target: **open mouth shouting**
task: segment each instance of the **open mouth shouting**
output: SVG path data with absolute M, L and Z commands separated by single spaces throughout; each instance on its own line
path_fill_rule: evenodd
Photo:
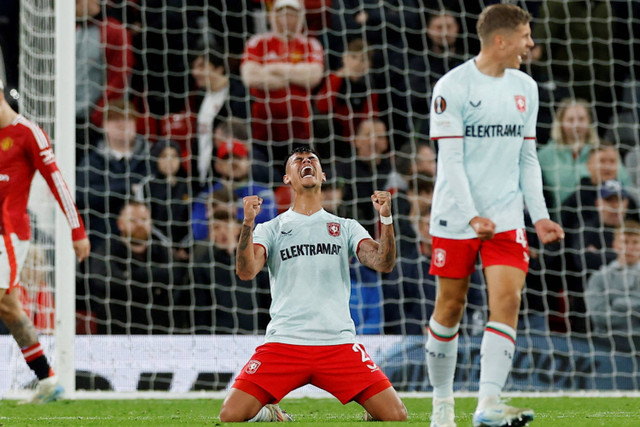
M 315 176 L 315 170 L 312 166 L 308 166 L 308 165 L 302 168 L 300 172 L 300 177 L 302 178 L 311 177 Z

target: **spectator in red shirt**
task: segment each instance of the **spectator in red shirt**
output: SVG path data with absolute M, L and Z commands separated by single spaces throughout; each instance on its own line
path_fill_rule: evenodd
M 324 69 L 324 56 L 322 47 L 316 39 L 307 37 L 302 34 L 304 19 L 304 9 L 298 0 L 276 0 L 270 15 L 272 31 L 256 35 L 249 39 L 243 57 L 241 68 L 242 80 L 249 89 L 252 97 L 252 119 L 251 124 L 255 150 L 268 154 L 268 159 L 279 165 L 279 159 L 286 157 L 292 146 L 294 141 L 308 143 L 311 137 L 311 109 L 310 100 L 311 92 L 321 81 Z

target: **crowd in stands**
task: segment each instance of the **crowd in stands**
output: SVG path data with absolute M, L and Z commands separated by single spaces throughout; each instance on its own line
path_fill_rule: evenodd
M 256 194 L 264 200 L 257 223 L 269 220 L 289 208 L 291 193 L 282 184 L 284 158 L 295 145 L 312 145 L 320 153 L 328 179 L 324 190 L 326 210 L 357 219 L 375 237 L 379 221 L 368 197 L 376 190 L 392 190 L 399 262 L 391 274 L 378 274 L 354 261 L 352 267 L 352 313 L 359 333 L 422 334 L 433 307 L 437 283 L 428 272 L 431 259 L 429 221 L 438 150 L 429 140 L 428 117 L 431 90 L 441 75 L 474 56 L 480 43 L 473 35 L 475 6 L 460 11 L 458 2 L 440 1 L 441 11 L 424 0 L 244 0 L 240 1 L 202 0 L 186 3 L 169 0 L 76 0 L 76 36 L 77 204 L 85 220 L 93 250 L 89 260 L 79 266 L 77 285 L 78 332 L 106 334 L 226 333 L 262 334 L 268 321 L 269 285 L 266 273 L 249 282 L 235 276 L 234 252 L 242 213 L 241 197 Z M 624 141 L 616 131 L 621 119 L 639 105 L 633 91 L 638 62 L 632 44 L 614 43 L 613 22 L 635 15 L 635 24 L 624 30 L 639 36 L 637 2 L 595 2 L 592 7 L 556 0 L 523 2 L 533 14 L 533 39 L 538 43 L 524 69 L 540 83 L 539 155 L 546 198 L 553 219 L 559 221 L 568 235 L 562 244 L 542 248 L 530 232 L 531 268 L 523 301 L 527 310 L 521 326 L 563 333 L 603 335 L 623 328 L 638 333 L 640 286 L 638 254 L 640 155 L 637 131 Z M 468 301 L 466 333 L 474 334 L 474 323 L 487 320 L 481 274 L 474 276 Z M 10 62 L 16 48 L 1 37 L 5 61 Z M 6 87 L 17 86 L 12 67 L 7 68 Z M 4 1 L 0 14 L 15 13 L 6 5 Z M 635 104 L 615 101 L 635 98 Z

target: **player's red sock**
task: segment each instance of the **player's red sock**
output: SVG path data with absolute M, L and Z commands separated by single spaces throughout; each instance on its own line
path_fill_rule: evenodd
M 47 378 L 54 374 L 39 342 L 28 347 L 22 348 L 21 350 L 26 362 L 40 380 Z

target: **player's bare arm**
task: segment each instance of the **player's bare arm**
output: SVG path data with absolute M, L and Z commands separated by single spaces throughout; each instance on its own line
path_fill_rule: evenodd
M 372 240 L 366 240 L 361 243 L 358 253 L 358 257 L 361 263 L 366 266 L 377 271 L 387 273 L 392 271 L 395 265 L 396 259 L 395 234 L 393 224 L 386 225 L 384 223 L 381 227 L 381 234 L 379 242 Z M 391 193 L 384 191 L 376 191 L 371 197 L 373 203 L 375 208 L 382 217 L 391 217 Z
M 556 223 L 549 219 L 541 219 L 536 222 L 535 225 L 536 232 L 540 240 L 543 244 L 547 244 L 559 241 L 563 239 L 565 235 L 563 230 L 560 225 Z
M 254 278 L 263 267 L 265 262 L 265 252 L 264 248 L 253 244 L 253 228 L 256 217 L 260 211 L 260 207 L 263 200 L 257 196 L 248 196 L 243 198 L 244 218 L 236 251 L 236 273 L 241 280 L 250 280 Z
M 469 221 L 469 223 L 472 227 L 476 233 L 479 239 L 483 241 L 493 238 L 495 231 L 495 223 L 489 219 L 478 216 L 476 216 Z

